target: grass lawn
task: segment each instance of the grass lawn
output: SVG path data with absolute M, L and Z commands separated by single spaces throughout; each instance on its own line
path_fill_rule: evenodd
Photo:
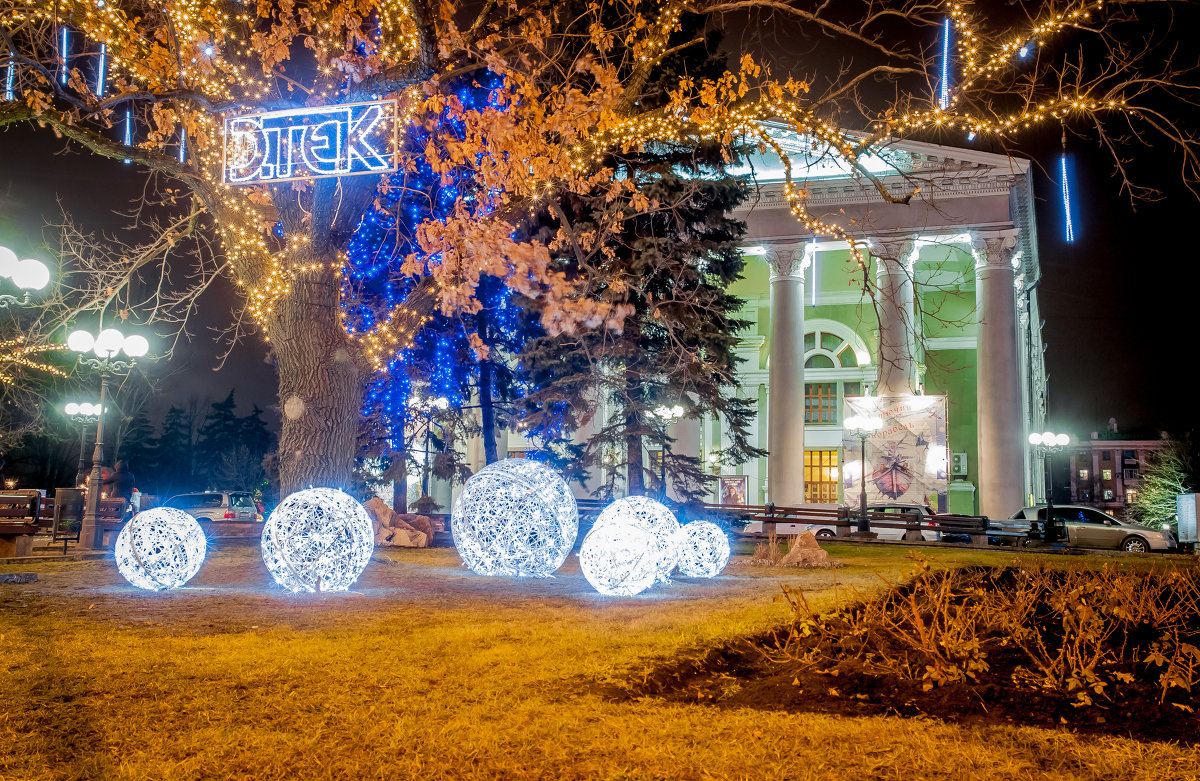
M 781 582 L 803 587 L 811 603 L 828 605 L 903 578 L 911 567 L 905 548 L 829 544 L 828 550 L 846 566 L 830 572 L 753 569 L 740 555 L 716 581 L 678 581 L 633 599 L 600 598 L 583 579 L 573 557 L 554 580 L 479 578 L 461 567 L 452 548 L 378 552 L 352 594 L 292 596 L 275 589 L 254 545 L 216 547 L 189 588 L 157 595 L 126 585 L 110 560 L 0 567 L 0 571 L 37 570 L 37 584 L 0 586 L 0 779 L 207 779 L 542 778 L 547 779 L 1200 778 L 1200 749 L 1004 724 L 964 726 L 923 719 L 887 717 L 855 718 L 644 701 L 616 702 L 602 695 L 604 681 L 634 677 L 660 659 L 694 652 L 702 644 L 754 632 L 787 619 L 786 605 L 775 599 Z M 1013 553 L 927 549 L 936 566 L 1011 562 Z

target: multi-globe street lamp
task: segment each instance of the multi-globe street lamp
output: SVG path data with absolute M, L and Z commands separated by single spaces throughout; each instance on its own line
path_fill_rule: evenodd
M 85 479 L 85 450 L 88 427 L 96 424 L 103 411 L 100 405 L 87 402 L 69 402 L 64 407 L 64 411 L 70 420 L 81 425 L 81 438 L 75 486 L 81 487 Z
M 11 305 L 27 305 L 30 301 L 31 291 L 42 290 L 50 281 L 50 271 L 44 263 L 33 258 L 19 260 L 15 252 L 6 247 L 0 246 L 0 277 L 11 279 L 14 285 L 24 291 L 23 298 L 7 294 L 0 294 L 0 308 L 6 308 Z
M 430 496 L 430 465 L 432 426 L 439 425 L 433 420 L 438 412 L 445 412 L 449 407 L 449 400 L 444 397 L 426 397 L 414 396 L 409 404 L 410 408 L 420 412 L 424 418 L 425 437 L 424 448 L 424 459 L 422 475 L 422 497 Z
M 70 334 L 67 341 L 68 348 L 79 354 L 78 363 L 100 371 L 101 381 L 99 406 L 103 410 L 107 397 L 108 376 L 113 373 L 125 372 L 132 368 L 137 358 L 145 356 L 149 349 L 149 342 L 143 337 L 136 334 L 127 336 L 117 329 L 107 328 L 94 335 L 90 331 L 78 330 Z M 100 547 L 97 531 L 99 506 L 102 482 L 103 438 L 104 424 L 103 415 L 98 415 L 96 425 L 96 436 L 91 473 L 87 482 L 87 493 L 84 518 L 80 538 L 80 547 L 85 550 Z M 118 358 L 119 353 L 123 353 L 129 360 Z
M 861 480 L 860 491 L 860 513 L 855 534 L 859 536 L 870 536 L 870 528 L 867 516 L 866 477 L 866 455 L 865 444 L 867 439 L 881 428 L 883 421 L 878 417 L 867 415 L 856 415 L 845 418 L 843 425 L 846 432 L 860 439 Z
M 1067 537 L 1065 523 L 1061 523 L 1054 517 L 1052 495 L 1052 454 L 1061 451 L 1070 444 L 1070 435 L 1047 431 L 1042 433 L 1034 432 L 1028 435 L 1028 441 L 1033 446 L 1036 453 L 1042 456 L 1045 470 L 1046 522 L 1044 528 L 1044 541 L 1060 546 Z

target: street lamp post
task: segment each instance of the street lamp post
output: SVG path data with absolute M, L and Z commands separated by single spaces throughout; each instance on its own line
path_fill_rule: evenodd
M 87 429 L 91 425 L 95 425 L 103 411 L 99 404 L 70 402 L 65 405 L 64 411 L 71 421 L 81 424 L 81 440 L 75 485 L 77 487 L 81 487 L 85 479 L 85 450 Z
M 68 348 L 79 354 L 79 363 L 98 370 L 101 378 L 101 385 L 99 406 L 103 410 L 107 397 L 108 377 L 110 373 L 129 371 L 136 359 L 147 354 L 149 347 L 148 341 L 140 335 L 126 336 L 114 328 L 108 328 L 95 335 L 81 329 L 70 334 L 67 343 Z M 103 415 L 98 415 L 92 469 L 88 479 L 85 510 L 80 539 L 80 549 L 95 549 L 101 546 L 98 533 L 98 516 L 102 479 L 103 441 L 104 427 Z M 122 351 L 130 360 L 121 360 L 116 357 Z M 97 357 L 87 356 L 90 351 Z
M 677 404 L 671 407 L 660 405 L 653 410 L 646 412 L 648 416 L 663 421 L 663 434 L 661 440 L 661 448 L 659 469 L 660 487 L 659 485 L 661 501 L 665 502 L 667 497 L 666 477 L 666 463 L 669 450 L 669 443 L 665 429 L 675 421 L 683 417 L 685 411 L 682 406 Z
M 10 294 L 0 294 L 0 308 L 6 308 L 11 305 L 26 305 L 30 303 L 31 291 L 42 290 L 50 281 L 50 271 L 42 262 L 35 259 L 18 260 L 17 255 L 9 249 L 0 245 L 0 277 L 11 279 L 14 284 L 24 292 L 23 297 L 17 297 Z
M 422 497 L 430 497 L 430 447 L 432 428 L 435 424 L 433 420 L 436 411 L 446 411 L 449 406 L 449 401 L 446 397 L 426 398 L 414 397 L 411 403 L 412 407 L 422 413 L 425 419 L 425 432 L 424 455 L 422 478 Z
M 854 535 L 861 537 L 873 537 L 870 528 L 867 514 L 866 481 L 866 454 L 865 445 L 867 438 L 877 431 L 882 427 L 882 420 L 874 416 L 863 416 L 855 415 L 845 419 L 843 424 L 846 431 L 853 436 L 857 436 L 860 440 L 861 483 L 860 488 L 860 514 L 857 524 L 857 529 Z
M 1052 543 L 1056 548 L 1061 547 L 1067 536 L 1065 524 L 1061 524 L 1055 519 L 1053 511 L 1052 488 L 1052 454 L 1061 451 L 1070 444 L 1070 436 L 1062 433 L 1056 434 L 1049 431 L 1040 433 L 1034 432 L 1029 435 L 1028 440 L 1038 454 L 1042 456 L 1045 468 L 1045 484 L 1044 488 L 1046 503 L 1046 523 L 1043 531 L 1048 530 L 1051 538 L 1044 541 Z

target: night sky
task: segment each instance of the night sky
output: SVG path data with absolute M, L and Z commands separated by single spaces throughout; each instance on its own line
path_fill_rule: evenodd
M 129 205 L 140 196 L 145 179 L 134 166 L 96 156 L 58 139 L 48 130 L 12 126 L 0 132 L 0 209 L 5 213 L 0 222 L 0 242 L 50 263 L 55 259 L 44 249 L 38 251 L 46 224 L 60 219 L 64 209 L 86 230 L 113 232 L 128 224 L 129 220 L 113 212 L 129 210 Z M 247 414 L 255 403 L 264 409 L 277 404 L 275 372 L 265 361 L 266 351 L 261 336 L 250 335 L 218 372 L 218 346 L 214 329 L 226 325 L 235 290 L 231 282 L 223 279 L 202 297 L 197 315 L 189 327 L 190 340 L 177 346 L 175 359 L 158 361 L 145 372 L 161 380 L 162 396 L 151 410 L 152 418 L 160 417 L 171 404 L 184 404 L 190 397 L 218 401 L 234 388 L 240 413 Z M 278 429 L 278 414 L 264 415 L 271 428 Z
M 1131 149 L 1132 170 L 1142 184 L 1163 189 L 1166 198 L 1156 203 L 1140 203 L 1135 212 L 1119 192 L 1111 159 L 1080 141 L 1070 142 L 1076 161 L 1079 222 L 1075 244 L 1064 242 L 1058 182 L 1047 177 L 1057 167 L 1057 135 L 1025 145 L 1041 169 L 1034 189 L 1039 201 L 1040 256 L 1044 277 L 1039 289 L 1050 379 L 1050 427 L 1086 437 L 1115 417 L 1122 433 L 1154 436 L 1162 428 L 1174 434 L 1193 427 L 1192 399 L 1183 380 L 1197 348 L 1197 265 L 1186 233 L 1200 214 L 1200 202 L 1180 185 L 1178 160 L 1169 149 Z M 48 131 L 12 126 L 0 133 L 0 228 L 4 242 L 18 250 L 32 250 L 41 240 L 43 225 L 59 215 L 58 201 L 88 228 L 113 229 L 122 223 L 111 211 L 123 208 L 141 192 L 142 180 L 135 168 L 68 147 Z M 217 372 L 217 347 L 210 326 L 220 324 L 233 294 L 231 284 L 221 284 L 205 295 L 189 344 L 181 347 L 175 361 L 162 361 L 153 370 L 163 378 L 163 394 L 157 412 L 192 395 L 217 399 L 234 387 L 243 414 L 253 402 L 266 409 L 276 403 L 275 378 L 260 337 L 251 336 Z M 277 415 L 266 416 L 277 426 Z

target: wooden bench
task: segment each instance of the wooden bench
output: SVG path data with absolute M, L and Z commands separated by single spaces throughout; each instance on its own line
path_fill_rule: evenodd
M 0 498 L 0 557 L 15 557 L 32 556 L 33 538 L 39 529 L 38 520 L 41 501 L 41 497 L 37 495 L 22 495 L 2 494 Z

